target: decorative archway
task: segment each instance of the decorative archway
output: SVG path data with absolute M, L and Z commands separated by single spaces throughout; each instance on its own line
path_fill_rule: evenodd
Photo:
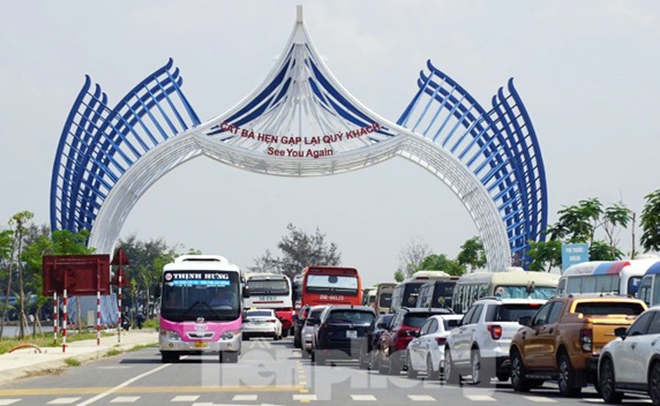
M 547 223 L 546 188 L 542 157 L 530 119 L 511 81 L 492 98 L 492 109 L 486 110 L 463 88 L 429 62 L 417 81 L 419 90 L 396 123 L 380 117 L 358 101 L 340 85 L 319 57 L 302 19 L 302 9 L 299 5 L 296 23 L 281 57 L 261 86 L 226 113 L 202 123 L 182 92 L 183 79 L 171 60 L 131 90 L 114 108 L 109 108 L 106 94 L 87 77 L 68 117 L 56 154 L 51 187 L 51 229 L 92 230 L 89 244 L 101 252 L 111 252 L 127 216 L 143 194 L 168 172 L 193 158 L 204 155 L 229 165 L 259 173 L 283 176 L 321 176 L 362 169 L 398 155 L 425 168 L 445 183 L 462 202 L 472 218 L 482 238 L 490 271 L 502 270 L 511 263 L 512 256 L 521 259 L 529 242 L 540 240 Z

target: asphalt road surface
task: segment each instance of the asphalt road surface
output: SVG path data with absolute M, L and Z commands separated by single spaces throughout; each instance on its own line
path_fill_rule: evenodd
M 493 404 L 497 402 L 510 406 L 563 404 L 578 405 L 604 403 L 592 388 L 586 388 L 579 398 L 565 399 L 558 396 L 556 385 L 547 383 L 543 388 L 524 394 L 514 393 L 508 384 L 498 384 L 490 388 L 447 386 L 438 381 L 412 380 L 402 375 L 395 377 L 381 375 L 374 371 L 359 370 L 357 362 L 339 361 L 333 365 L 317 366 L 300 356 L 300 351 L 293 348 L 291 339 L 279 341 L 253 339 L 244 343 L 243 354 L 237 364 L 219 364 L 217 356 L 185 357 L 177 364 L 162 364 L 158 350 L 149 348 L 91 362 L 78 367 L 72 367 L 58 374 L 33 377 L 0 387 L 0 405 L 105 405 L 111 404 L 212 406 L 216 405 L 298 405 L 302 403 L 356 405 L 368 404 L 389 405 L 438 405 Z M 641 398 L 625 398 L 624 405 L 647 405 L 651 401 Z

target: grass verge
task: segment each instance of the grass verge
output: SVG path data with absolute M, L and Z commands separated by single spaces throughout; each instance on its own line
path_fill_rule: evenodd
M 64 361 L 68 366 L 72 367 L 76 367 L 81 365 L 81 362 L 78 360 L 74 358 L 65 358 Z

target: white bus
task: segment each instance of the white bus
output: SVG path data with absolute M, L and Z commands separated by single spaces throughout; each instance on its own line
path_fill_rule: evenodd
M 649 307 L 653 306 L 660 305 L 660 262 L 656 262 L 650 266 L 648 270 L 645 273 L 640 284 L 638 298 L 644 301 Z
M 244 308 L 249 309 L 254 308 L 271 309 L 275 310 L 276 315 L 282 324 L 282 332 L 283 338 L 287 336 L 293 326 L 293 320 L 292 313 L 293 309 L 292 290 L 291 280 L 286 275 L 274 273 L 249 273 L 244 275 L 246 286 L 250 296 L 243 300 Z
M 493 296 L 503 298 L 516 298 L 549 299 L 555 295 L 560 275 L 541 272 L 529 272 L 517 267 L 511 267 L 501 272 L 476 272 L 462 275 L 456 283 L 453 294 L 453 310 L 457 313 L 463 313 L 468 310 L 474 301 L 482 297 Z
M 597 293 L 636 296 L 641 280 L 645 273 L 654 263 L 659 262 L 658 258 L 641 259 L 618 261 L 591 261 L 573 265 L 566 269 L 561 276 L 558 287 L 557 294 L 561 296 L 572 294 L 582 294 Z

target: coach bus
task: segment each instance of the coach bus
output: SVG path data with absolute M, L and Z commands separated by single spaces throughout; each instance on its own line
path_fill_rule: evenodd
M 490 296 L 505 298 L 551 299 L 556 293 L 560 275 L 541 272 L 529 272 L 517 267 L 510 267 L 500 272 L 476 272 L 463 275 L 456 282 L 453 294 L 453 310 L 457 313 L 463 313 L 467 311 L 474 301 L 480 298 Z
M 444 308 L 453 309 L 453 294 L 454 288 L 459 277 L 457 276 L 449 276 L 449 275 L 443 278 L 427 281 L 419 288 L 419 294 L 417 302 L 417 307 L 432 308 Z
M 307 266 L 302 273 L 302 278 L 299 279 L 300 285 L 296 292 L 300 298 L 300 306 L 329 305 L 338 305 L 342 304 L 353 305 L 361 305 L 362 301 L 362 291 L 361 278 L 357 269 L 349 267 L 327 266 Z
M 162 272 L 161 297 L 159 323 L 159 349 L 164 363 L 178 362 L 180 355 L 218 353 L 220 362 L 236 363 L 241 349 L 242 308 L 240 299 L 242 295 L 240 269 L 235 265 L 230 263 L 226 258 L 216 255 L 184 255 L 178 257 L 172 262 L 165 265 Z
M 560 277 L 557 294 L 563 296 L 571 294 L 589 294 L 587 293 L 625 295 L 636 296 L 639 287 L 644 274 L 654 263 L 659 262 L 658 257 L 641 259 L 617 261 L 590 261 L 573 265 L 566 269 Z
M 376 298 L 374 308 L 377 314 L 386 314 L 390 312 L 393 291 L 397 284 L 393 282 L 381 282 L 376 285 Z
M 645 273 L 640 284 L 638 298 L 644 301 L 649 307 L 659 305 L 660 303 L 660 262 L 656 262 L 650 266 L 648 270 Z
M 247 309 L 253 308 L 270 309 L 275 310 L 276 315 L 282 324 L 282 336 L 285 338 L 293 327 L 293 319 L 292 314 L 293 308 L 291 280 L 286 275 L 274 273 L 249 273 L 244 275 L 246 286 L 249 293 L 249 297 L 243 299 L 243 306 Z
M 393 290 L 390 311 L 392 313 L 403 307 L 417 307 L 419 295 L 419 291 L 422 285 L 427 282 L 433 280 L 441 280 L 451 277 L 448 273 L 441 271 L 436 271 L 422 270 L 414 273 L 405 281 L 398 284 Z

